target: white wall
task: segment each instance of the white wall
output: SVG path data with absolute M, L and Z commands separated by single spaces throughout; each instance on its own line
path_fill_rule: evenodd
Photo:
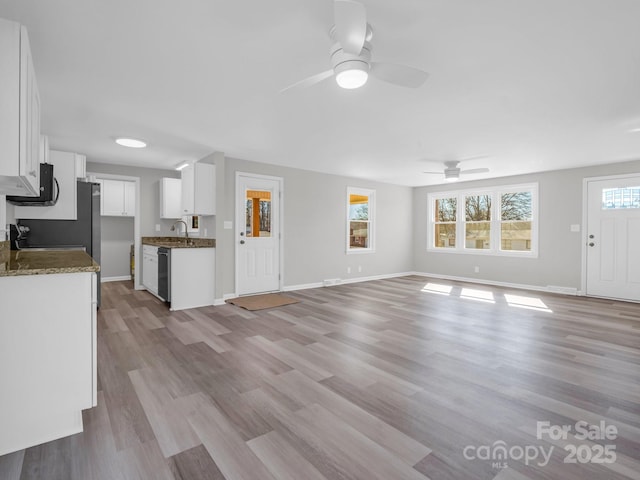
M 160 219 L 159 188 L 159 180 L 164 177 L 176 178 L 180 178 L 180 172 L 173 170 L 169 170 L 134 167 L 101 163 L 92 161 L 87 163 L 87 172 L 128 176 L 140 178 L 140 228 L 141 236 L 156 236 L 175 235 L 175 233 L 170 231 L 173 220 Z M 155 224 L 161 224 L 161 229 L 160 233 L 155 231 Z
M 130 249 L 132 244 L 134 244 L 134 217 L 119 217 L 103 216 L 101 219 L 101 275 L 103 280 L 112 277 L 122 277 L 130 275 Z
M 583 178 L 590 177 L 640 172 L 640 161 L 628 162 L 493 179 L 435 186 L 415 188 L 413 193 L 414 211 L 414 266 L 416 271 L 434 274 L 542 287 L 553 286 L 567 287 L 579 290 L 581 286 L 581 262 L 583 231 L 576 233 L 570 231 L 570 224 L 582 224 L 583 206 Z M 426 247 L 427 223 L 427 194 L 432 192 L 501 185 L 539 182 L 539 258 L 519 258 L 466 254 L 427 252 Z M 474 273 L 474 266 L 480 267 L 480 273 Z
M 223 159 L 219 157 L 204 159 L 214 161 L 217 166 L 218 209 L 216 219 L 217 243 L 217 277 L 216 298 L 233 293 L 235 288 L 235 230 L 223 230 L 222 225 L 225 220 L 235 222 L 235 186 L 236 172 L 242 172 L 282 177 L 284 181 L 283 196 L 284 212 L 283 225 L 284 283 L 285 287 L 321 282 L 325 279 L 339 278 L 343 279 L 400 273 L 412 270 L 412 191 L 410 187 L 398 186 L 332 175 L 229 158 Z M 348 186 L 376 189 L 376 252 L 367 254 L 346 255 L 346 198 Z M 362 266 L 362 272 L 358 273 L 358 266 Z M 347 273 L 347 267 L 351 267 L 351 274 Z
M 178 171 L 133 167 L 93 162 L 87 162 L 87 172 L 120 175 L 140 178 L 140 228 L 141 236 L 155 236 L 176 235 L 169 229 L 174 221 L 160 219 L 159 192 L 159 180 L 164 177 L 179 177 L 180 175 Z M 102 278 L 130 276 L 130 246 L 134 241 L 134 218 L 102 217 L 101 222 L 101 264 Z M 135 259 L 141 264 L 142 255 L 138 252 Z M 161 230 L 156 233 L 155 224 L 161 225 Z

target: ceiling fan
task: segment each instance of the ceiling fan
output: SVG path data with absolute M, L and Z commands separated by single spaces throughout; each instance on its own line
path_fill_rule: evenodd
M 364 85 L 370 75 L 387 82 L 404 87 L 417 88 L 425 82 L 428 76 L 426 72 L 409 66 L 386 63 L 372 62 L 371 58 L 373 30 L 367 22 L 366 13 L 364 5 L 354 0 L 334 0 L 334 24 L 328 32 L 333 44 L 330 50 L 332 69 L 325 71 L 302 80 L 281 90 L 280 94 L 310 87 L 334 76 L 339 86 L 346 89 L 358 88 Z
M 490 171 L 489 168 L 477 168 L 473 169 L 461 170 L 457 165 L 461 162 L 453 160 L 454 161 L 444 161 L 445 168 L 444 171 L 426 171 L 422 173 L 431 174 L 444 174 L 445 181 L 450 182 L 458 181 L 461 174 L 466 175 L 473 174 L 486 173 Z

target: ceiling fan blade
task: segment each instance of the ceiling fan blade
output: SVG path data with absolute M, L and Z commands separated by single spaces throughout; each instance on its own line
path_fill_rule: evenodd
M 423 173 L 428 174 L 443 174 L 443 172 L 441 171 L 438 172 L 434 171 L 423 171 Z
M 355 55 L 360 53 L 364 44 L 367 30 L 366 11 L 364 5 L 358 2 L 351 0 L 334 0 L 334 7 L 335 31 L 337 41 L 339 42 L 345 52 Z
M 378 78 L 389 83 L 411 88 L 416 88 L 421 86 L 428 78 L 428 73 L 418 69 L 409 66 L 385 63 L 371 62 L 371 73 Z
M 486 173 L 490 171 L 489 168 L 477 168 L 475 169 L 461 170 L 461 172 L 459 173 L 466 174 L 471 174 Z
M 288 93 L 293 91 L 301 90 L 312 86 L 319 83 L 332 76 L 333 76 L 334 72 L 333 70 L 327 70 L 327 71 L 317 74 L 302 80 L 281 90 L 280 94 Z
M 488 158 L 489 156 L 490 155 L 483 154 L 481 155 L 477 155 L 461 158 L 458 159 L 459 162 L 464 162 L 468 161 L 473 160 Z

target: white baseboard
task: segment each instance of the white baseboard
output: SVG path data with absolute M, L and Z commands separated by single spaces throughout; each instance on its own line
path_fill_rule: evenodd
M 323 282 L 314 282 L 316 283 L 300 284 L 296 285 L 286 286 L 283 287 L 283 291 L 288 291 L 303 290 L 308 289 L 319 288 L 324 286 Z
M 123 276 L 105 277 L 101 277 L 101 283 L 130 280 L 133 278 L 129 275 L 130 276 Z
M 445 280 L 458 281 L 470 283 L 489 285 L 526 290 L 539 291 L 550 293 L 554 293 L 574 296 L 581 295 L 580 291 L 573 287 L 553 286 L 551 285 L 543 286 L 523 284 L 519 284 L 508 282 L 495 281 L 483 279 L 446 275 L 424 272 L 413 272 L 409 274 Z
M 319 282 L 286 286 L 283 287 L 283 291 L 291 291 L 309 289 L 315 288 L 336 286 L 346 284 L 350 284 L 378 280 L 400 277 L 415 274 L 412 272 L 402 272 L 398 273 L 386 274 L 372 276 L 341 279 L 331 279 L 331 284 L 325 284 L 325 282 Z

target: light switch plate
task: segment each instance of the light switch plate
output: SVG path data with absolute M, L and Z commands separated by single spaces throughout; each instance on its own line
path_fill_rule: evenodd
M 224 229 L 232 229 L 233 227 L 233 222 L 231 221 L 224 221 Z
M 570 227 L 571 232 L 580 232 L 580 225 L 578 224 L 572 224 Z

